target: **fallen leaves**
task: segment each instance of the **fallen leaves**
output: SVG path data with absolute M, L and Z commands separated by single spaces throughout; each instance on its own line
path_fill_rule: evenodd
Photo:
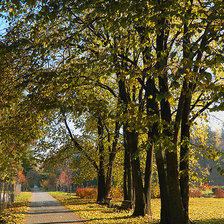
M 1 212 L 0 213 L 0 223 L 7 224 L 20 224 L 24 223 L 25 217 L 25 213 L 28 211 L 29 207 L 29 200 L 31 196 L 31 192 L 21 192 L 19 196 L 16 198 L 15 203 L 13 203 L 11 207 L 7 209 L 5 209 Z
M 105 206 L 97 204 L 94 199 L 81 199 L 74 195 L 76 194 L 70 194 L 59 192 L 51 192 L 51 195 L 61 202 L 68 208 L 85 220 L 90 224 L 109 224 L 114 223 L 118 224 L 137 223 L 135 224 L 151 223 L 151 224 L 159 222 L 160 214 L 160 199 L 152 199 L 152 216 L 138 217 L 131 217 L 132 211 L 128 212 L 124 211 L 121 212 L 113 208 L 108 208 Z M 224 199 L 210 198 L 190 198 L 190 220 L 197 224 L 224 224 Z M 121 204 L 121 200 L 119 201 L 112 201 L 112 203 L 117 204 Z

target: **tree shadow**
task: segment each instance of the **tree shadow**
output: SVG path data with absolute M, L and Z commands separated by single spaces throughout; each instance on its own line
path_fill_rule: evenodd
M 210 219 L 206 220 L 194 220 L 193 219 L 192 224 L 224 224 L 224 219 Z
M 72 198 L 66 198 L 65 200 L 61 200 L 61 199 L 56 197 L 57 200 L 66 205 L 83 205 L 92 204 L 96 204 L 96 201 L 95 200 L 89 201 L 88 199 Z
M 124 224 L 124 221 L 119 221 L 124 219 L 126 224 L 131 224 L 134 222 L 131 220 L 129 221 L 128 219 L 132 218 L 131 215 L 126 215 L 124 216 L 119 217 L 107 218 L 99 218 L 89 219 L 84 222 L 88 222 L 87 223 L 90 221 L 94 221 L 107 220 L 109 221 L 110 220 L 116 221 L 116 224 Z M 157 221 L 150 220 L 150 224 L 159 224 L 159 222 Z M 142 222 L 138 222 L 136 223 L 140 223 Z

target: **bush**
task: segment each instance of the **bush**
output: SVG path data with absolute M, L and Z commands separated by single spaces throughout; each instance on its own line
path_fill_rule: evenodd
M 202 192 L 199 190 L 190 190 L 189 193 L 189 197 L 202 197 Z
M 87 188 L 77 188 L 76 191 L 76 195 L 81 198 L 90 199 L 96 199 L 97 197 L 97 189 L 95 188 L 85 187 Z
M 215 197 L 218 198 L 224 198 L 224 190 L 220 188 L 216 189 L 215 193 Z
M 224 187 L 222 186 L 218 187 L 220 186 L 217 186 L 212 188 L 212 191 L 214 194 L 216 190 L 219 189 L 224 190 Z
M 213 193 L 215 193 L 215 191 L 219 188 L 217 187 L 213 187 L 212 190 Z
M 208 190 L 212 190 L 212 188 L 217 187 L 219 186 L 217 185 L 210 185 L 212 186 L 204 185 L 200 185 L 199 187 L 200 189 L 205 191 Z

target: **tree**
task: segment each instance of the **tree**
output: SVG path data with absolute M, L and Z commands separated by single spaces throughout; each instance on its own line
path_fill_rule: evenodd
M 212 107 L 216 109 L 221 107 L 213 103 L 223 105 L 223 52 L 220 47 L 223 43 L 223 12 L 221 0 L 183 2 L 179 1 L 143 1 L 139 2 L 129 1 L 80 1 L 75 2 L 65 1 L 50 1 L 46 3 L 35 12 L 28 10 L 26 18 L 21 22 L 16 24 L 12 30 L 16 43 L 24 43 L 18 47 L 14 44 L 23 55 L 18 64 L 27 74 L 23 78 L 30 92 L 34 85 L 45 93 L 43 80 L 53 80 L 57 83 L 58 77 L 77 82 L 81 76 L 86 81 L 91 81 L 92 87 L 98 86 L 117 96 L 118 102 L 119 121 L 123 124 L 127 150 L 130 153 L 135 192 L 135 206 L 134 215 L 144 215 L 149 212 L 150 190 L 150 176 L 152 164 L 152 153 L 154 149 L 157 165 L 160 185 L 161 199 L 161 223 L 189 223 L 188 213 L 190 130 L 196 118 L 200 116 L 205 110 Z M 148 153 L 146 179 L 144 188 L 141 174 L 139 156 L 139 136 L 141 132 L 148 134 Z M 102 137 L 102 125 L 98 121 L 98 135 Z M 46 98 L 50 106 L 54 105 L 50 98 L 48 93 Z M 102 153 L 103 148 L 99 140 L 99 147 Z M 108 79 L 111 85 L 106 85 Z M 82 82 L 83 87 L 87 83 Z

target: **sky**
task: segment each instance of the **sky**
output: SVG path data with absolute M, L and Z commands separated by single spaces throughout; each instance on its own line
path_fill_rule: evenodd
M 213 112 L 209 113 L 208 120 L 208 122 L 209 120 L 208 125 L 211 127 L 212 131 L 221 130 L 224 126 L 224 111 L 219 111 L 221 112 Z M 2 19 L 0 17 L 0 36 L 3 32 L 4 34 L 4 31 L 8 24 Z
M 213 131 L 222 129 L 223 127 L 224 129 L 224 111 L 219 111 L 221 112 L 211 112 L 209 115 L 209 125 Z

